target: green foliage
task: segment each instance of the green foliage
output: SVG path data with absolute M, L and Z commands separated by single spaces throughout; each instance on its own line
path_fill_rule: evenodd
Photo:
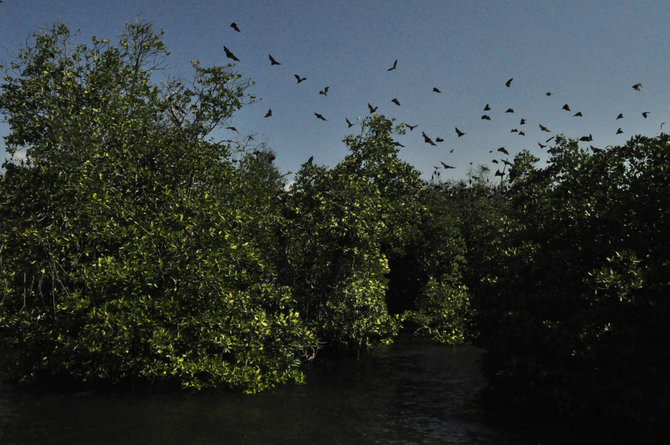
M 667 235 L 670 219 L 670 140 L 666 134 L 655 138 L 634 137 L 626 145 L 592 153 L 578 147 L 577 142 L 558 138 L 547 167 L 536 169 L 527 153 L 517 157 L 510 175 L 511 181 L 507 192 L 506 229 L 501 233 L 496 262 L 483 263 L 487 285 L 477 289 L 477 309 L 481 311 L 482 341 L 487 348 L 485 368 L 495 391 L 507 407 L 514 406 L 539 415 L 602 419 L 651 426 L 667 425 L 670 388 L 665 377 L 670 371 L 670 357 L 666 345 L 670 332 L 666 319 L 668 312 L 670 239 Z
M 286 281 L 294 290 L 307 323 L 317 334 L 324 344 L 345 349 L 360 349 L 377 343 L 390 341 L 397 329 L 397 320 L 388 313 L 385 300 L 387 285 L 388 262 L 382 251 L 382 240 L 389 228 L 384 217 L 386 200 L 370 173 L 375 165 L 372 161 L 364 163 L 370 170 L 359 169 L 362 154 L 359 147 L 353 147 L 352 154 L 332 170 L 307 162 L 298 173 L 291 190 L 288 208 L 290 224 L 288 231 Z M 377 132 L 377 125 L 388 126 L 388 121 L 377 118 L 370 123 L 370 132 Z M 372 146 L 380 142 L 371 135 L 369 141 Z M 381 147 L 389 147 L 385 142 Z
M 247 83 L 226 67 L 203 68 L 194 63 L 195 77 L 189 86 L 175 80 L 162 87 L 152 81 L 152 70 L 161 66 L 168 52 L 150 24 L 129 24 L 117 47 L 94 38 L 92 46 L 73 46 L 70 32 L 63 24 L 34 37 L 34 42 L 6 70 L 0 98 L 0 109 L 11 126 L 7 151 L 27 149 L 28 163 L 7 165 L 0 183 L 0 325 L 1 369 L 12 379 L 28 381 L 57 377 L 82 382 L 113 382 L 128 381 L 173 382 L 195 388 L 223 385 L 254 391 L 289 381 L 301 381 L 300 357 L 317 343 L 300 318 L 291 290 L 276 283 L 271 254 L 263 250 L 272 219 L 280 216 L 276 197 L 269 193 L 249 195 L 245 177 L 252 169 L 235 169 L 227 146 L 204 139 L 244 103 Z M 271 214 L 259 220 L 259 206 Z
M 441 282 L 431 279 L 422 291 L 416 302 L 416 309 L 405 314 L 405 323 L 410 323 L 418 327 L 415 332 L 430 336 L 441 343 L 454 344 L 461 344 L 466 342 L 470 329 L 471 313 L 468 290 L 466 286 L 443 281 Z

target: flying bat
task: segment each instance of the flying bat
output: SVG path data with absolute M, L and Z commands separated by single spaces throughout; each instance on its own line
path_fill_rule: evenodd
M 505 83 L 506 87 L 510 87 L 513 80 L 513 78 L 511 78 Z
M 235 61 L 238 61 L 239 63 L 239 59 L 225 46 L 224 45 L 224 49 L 226 56 L 227 57 Z
M 392 67 L 388 68 L 387 71 L 391 71 L 396 69 L 397 67 L 397 61 L 398 63 L 397 59 L 396 59 L 393 64 Z
M 300 77 L 298 74 L 294 74 L 294 76 L 296 79 L 298 84 L 306 80 L 308 78 L 304 77 Z
M 455 126 L 455 130 L 456 132 L 458 137 L 461 137 L 467 133 L 463 132 L 456 127 Z
M 315 113 L 316 118 L 321 119 L 319 120 L 327 121 L 327 120 L 324 116 L 320 114 L 315 112 L 314 115 Z
M 429 144 L 433 146 L 436 146 L 435 142 L 424 132 L 422 132 L 422 135 L 424 139 L 424 142 Z
M 241 32 L 238 26 L 235 22 L 234 22 L 230 24 L 230 27 L 236 31 L 239 32 Z
M 268 56 L 271 63 L 271 67 L 273 65 L 281 65 L 281 63 L 276 60 L 273 56 L 269 54 Z

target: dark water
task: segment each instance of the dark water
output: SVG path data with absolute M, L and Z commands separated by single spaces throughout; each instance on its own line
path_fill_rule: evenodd
M 139 394 L 60 393 L 38 394 L 0 385 L 0 444 L 202 444 L 271 443 L 343 444 L 360 443 L 400 444 L 409 443 L 483 444 L 515 444 L 532 442 L 509 429 L 504 431 L 485 422 L 475 408 L 474 397 L 484 382 L 476 367 L 481 351 L 471 347 L 447 347 L 420 340 L 404 340 L 390 346 L 379 348 L 358 361 L 354 359 L 322 360 L 308 371 L 308 384 L 283 387 L 273 391 L 250 396 L 228 392 Z

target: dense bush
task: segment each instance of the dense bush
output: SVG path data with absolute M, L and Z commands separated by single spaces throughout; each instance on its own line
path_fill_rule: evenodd
M 82 381 L 165 381 L 192 387 L 227 385 L 254 391 L 282 382 L 301 380 L 300 357 L 317 342 L 299 317 L 290 288 L 278 284 L 265 245 L 270 223 L 259 225 L 259 207 L 280 209 L 270 194 L 247 195 L 242 169 L 234 168 L 228 146 L 205 140 L 206 135 L 226 121 L 243 102 L 247 83 L 226 67 L 201 68 L 197 63 L 191 86 L 175 81 L 160 87 L 152 81 L 152 71 L 167 55 L 159 36 L 146 24 L 129 25 L 118 46 L 94 39 L 92 47 L 74 46 L 68 29 L 60 24 L 36 39 L 5 72 L 0 107 L 12 129 L 7 139 L 9 152 L 27 147 L 28 163 L 7 165 L 0 183 L 0 280 L 3 296 L 0 305 L 0 344 L 3 370 L 11 379 L 32 380 L 57 377 Z
M 670 373 L 670 353 L 667 347 L 670 331 L 667 321 L 670 290 L 670 140 L 666 134 L 655 138 L 634 137 L 626 145 L 592 152 L 579 147 L 577 142 L 558 139 L 546 168 L 535 168 L 533 157 L 524 152 L 515 159 L 506 196 L 509 207 L 502 212 L 507 228 L 502 234 L 497 259 L 483 263 L 482 285 L 478 296 L 483 343 L 487 348 L 485 368 L 496 396 L 507 406 L 514 406 L 534 415 L 567 417 L 574 420 L 595 418 L 644 425 L 657 426 L 668 423 L 670 388 L 665 377 Z

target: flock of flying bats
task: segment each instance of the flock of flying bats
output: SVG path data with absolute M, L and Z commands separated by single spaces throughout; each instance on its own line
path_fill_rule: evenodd
M 425 143 L 434 146 L 445 140 L 440 137 L 432 138 L 422 131 L 422 136 Z M 497 169 L 495 176 L 505 177 L 506 167 L 513 165 L 506 159 L 500 161 L 504 164 L 503 170 Z M 226 57 L 239 63 L 240 60 L 229 48 L 224 45 L 224 50 Z M 492 109 L 487 103 L 483 108 L 481 119 L 490 121 L 492 117 L 487 113 Z M 269 53 L 268 57 L 271 66 L 282 64 Z M 551 136 L 542 143 L 537 141 L 539 148 L 544 148 L 555 136 Z M 307 78 L 298 74 L 294 74 L 297 84 L 304 82 Z M 590 135 L 580 137 L 578 141 L 591 142 L 594 138 Z M 455 131 L 458 138 L 465 136 L 465 132 L 455 126 Z M 521 136 L 526 136 L 522 129 L 514 128 L 510 131 Z M 640 82 L 631 86 L 638 93 L 644 85 Z M 386 71 L 394 71 L 397 67 L 398 61 L 397 58 Z M 499 147 L 496 151 L 509 156 L 509 151 L 504 147 Z M 323 114 L 315 112 L 315 118 L 324 121 L 328 121 Z M 241 32 L 239 26 L 234 21 L 230 26 L 235 32 Z M 369 114 L 374 114 L 378 108 L 368 103 Z M 327 96 L 329 91 L 329 85 L 318 92 L 322 95 Z M 541 131 L 551 133 L 550 129 L 542 124 L 538 124 Z M 418 126 L 402 123 L 404 127 L 412 131 Z M 434 166 L 433 178 L 439 175 L 439 166 Z M 456 168 L 441 161 L 442 168 L 447 169 Z M 505 82 L 505 86 L 510 88 L 514 78 L 510 78 Z M 573 112 L 568 104 L 564 104 L 561 110 Z M 355 125 L 349 118 L 344 118 L 349 128 Z M 271 108 L 265 113 L 264 118 L 269 118 L 273 115 Z M 401 105 L 397 98 L 392 98 L 391 102 L 397 106 Z M 433 86 L 432 93 L 441 94 L 441 90 Z M 519 126 L 525 125 L 527 121 L 523 118 L 519 121 Z M 581 111 L 577 111 L 571 116 L 582 117 Z M 640 114 L 646 119 L 650 113 L 645 111 Z M 590 144 L 591 150 L 595 152 L 601 150 Z M 623 113 L 619 113 L 615 120 L 623 119 Z M 622 135 L 623 131 L 620 126 L 615 133 Z M 506 113 L 514 113 L 513 108 L 507 108 Z M 237 132 L 236 127 L 230 126 L 226 128 Z M 552 92 L 545 92 L 546 96 L 552 96 Z M 498 159 L 493 159 L 493 163 L 499 164 Z M 405 146 L 396 141 L 397 146 L 403 147 Z M 488 152 L 493 154 L 493 149 Z

